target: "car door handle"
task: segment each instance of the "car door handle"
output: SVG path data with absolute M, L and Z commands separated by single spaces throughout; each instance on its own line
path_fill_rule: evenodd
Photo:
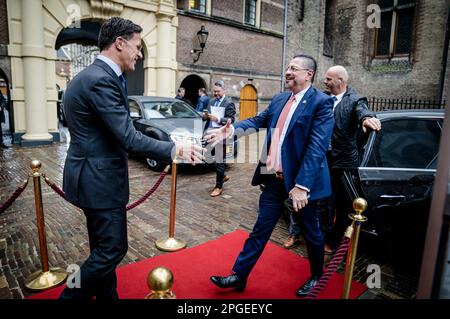
M 380 198 L 389 199 L 405 199 L 405 196 L 403 195 L 393 195 L 383 194 L 385 195 L 381 195 Z

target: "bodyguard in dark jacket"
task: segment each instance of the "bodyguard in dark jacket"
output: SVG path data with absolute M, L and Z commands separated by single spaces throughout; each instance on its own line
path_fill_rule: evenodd
M 335 124 L 331 141 L 332 149 L 331 147 L 332 168 L 356 168 L 359 164 L 359 157 L 357 143 L 357 139 L 359 135 L 359 129 L 363 126 L 363 122 L 368 119 L 376 117 L 374 113 L 368 109 L 367 98 L 359 95 L 351 86 L 347 86 L 347 89 L 344 93 L 340 102 L 335 106 L 334 113 Z
M 352 87 L 348 85 L 348 73 L 344 67 L 338 65 L 332 67 L 326 72 L 324 82 L 328 92 L 334 98 L 334 113 L 335 125 L 333 131 L 331 142 L 331 155 L 329 159 L 331 170 L 331 177 L 333 192 L 332 198 L 328 200 L 328 206 L 322 214 L 322 222 L 330 226 L 324 225 L 325 229 L 330 228 L 334 218 L 335 222 L 331 229 L 326 233 L 325 240 L 327 246 L 325 250 L 332 251 L 340 242 L 349 220 L 346 215 L 351 211 L 351 207 L 348 207 L 349 200 L 346 200 L 347 195 L 344 187 L 341 183 L 341 178 L 345 171 L 359 166 L 359 157 L 357 141 L 358 137 L 361 133 L 365 133 L 368 129 L 377 131 L 381 129 L 381 124 L 373 112 L 368 109 L 367 99 L 359 95 Z

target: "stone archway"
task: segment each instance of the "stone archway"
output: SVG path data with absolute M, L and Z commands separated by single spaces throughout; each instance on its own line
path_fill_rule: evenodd
M 130 19 L 143 27 L 142 34 L 145 58 L 143 62 L 144 84 L 143 93 L 147 95 L 174 96 L 175 92 L 174 83 L 177 68 L 175 50 L 177 21 L 176 16 L 176 9 L 172 0 L 154 0 L 146 2 L 113 0 L 75 0 L 66 5 L 62 1 L 38 0 L 7 0 L 9 30 L 17 30 L 17 24 L 21 25 L 21 33 L 11 32 L 8 54 L 11 59 L 12 100 L 14 107 L 15 142 L 24 145 L 33 145 L 50 143 L 59 137 L 56 112 L 57 97 L 55 68 L 56 54 L 55 48 L 58 36 L 63 29 L 71 25 L 77 26 L 77 22 L 90 20 L 100 22 L 110 17 L 117 16 Z
M 194 108 L 196 107 L 197 102 L 199 98 L 198 93 L 198 89 L 202 88 L 203 86 L 206 90 L 207 88 L 205 82 L 200 76 L 193 74 L 191 74 L 184 78 L 180 86 L 185 88 L 185 98 L 189 100 Z

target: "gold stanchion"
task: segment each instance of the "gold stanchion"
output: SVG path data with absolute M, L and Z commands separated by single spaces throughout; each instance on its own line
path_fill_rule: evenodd
M 351 244 L 350 249 L 347 255 L 345 269 L 344 284 L 342 296 L 343 299 L 348 299 L 353 275 L 354 267 L 355 262 L 360 231 L 361 223 L 366 221 L 367 217 L 361 215 L 363 211 L 365 211 L 367 207 L 367 203 L 365 199 L 361 198 L 356 198 L 353 202 L 353 208 L 356 213 L 354 214 L 349 214 L 349 218 L 353 220 L 352 225 L 347 229 L 346 236 L 351 238 Z M 353 235 L 352 237 L 352 233 L 353 229 L 356 229 Z
M 171 288 L 173 285 L 173 276 L 172 272 L 168 269 L 164 267 L 157 267 L 152 270 L 149 274 L 147 278 L 147 284 L 151 292 L 144 299 L 177 299 Z
M 46 238 L 44 218 L 43 211 L 42 196 L 40 180 L 41 173 L 39 171 L 41 167 L 41 163 L 37 160 L 33 160 L 30 166 L 33 172 L 32 176 L 33 176 L 35 203 L 40 248 L 41 258 L 42 270 L 34 273 L 27 277 L 25 281 L 25 287 L 30 290 L 39 291 L 45 290 L 56 286 L 64 282 L 67 277 L 67 272 L 66 272 L 60 268 L 49 268 L 48 259 Z
M 186 247 L 186 242 L 182 240 L 176 239 L 174 238 L 175 218 L 176 193 L 177 173 L 177 163 L 175 159 L 172 164 L 171 187 L 171 195 L 170 212 L 169 233 L 169 237 L 157 240 L 155 244 L 158 249 L 163 251 L 172 252 L 180 250 Z

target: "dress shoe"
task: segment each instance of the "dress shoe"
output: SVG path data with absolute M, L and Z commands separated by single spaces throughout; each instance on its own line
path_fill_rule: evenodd
M 287 249 L 293 247 L 295 244 L 300 243 L 300 239 L 293 235 L 291 235 L 284 241 L 283 246 L 283 247 Z
M 221 288 L 234 288 L 235 291 L 241 292 L 245 289 L 246 285 L 246 281 L 240 281 L 236 274 L 233 274 L 225 277 L 217 276 L 211 276 L 210 279 L 215 285 Z
M 306 297 L 309 293 L 316 285 L 318 283 L 319 279 L 318 277 L 311 277 L 297 290 L 296 295 L 299 297 Z
M 215 187 L 211 193 L 210 194 L 211 197 L 215 197 L 221 195 L 223 191 L 223 188 L 221 188 Z
M 223 182 L 227 182 L 230 178 L 229 176 L 225 175 L 223 179 Z

